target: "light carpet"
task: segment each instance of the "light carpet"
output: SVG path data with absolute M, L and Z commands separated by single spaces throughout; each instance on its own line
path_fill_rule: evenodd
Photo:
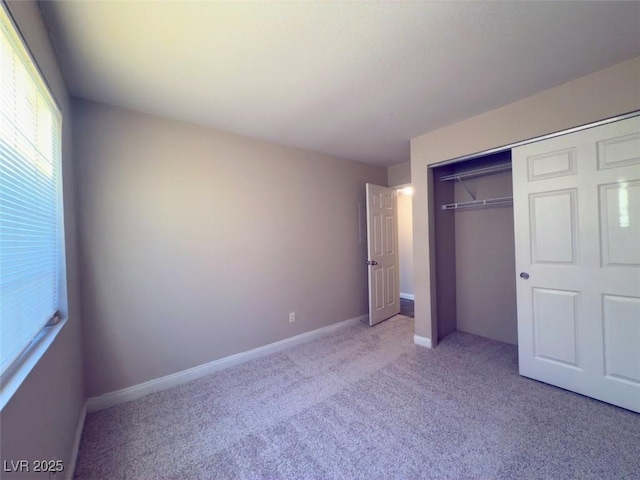
M 259 478 L 376 479 L 381 478 L 640 479 L 640 415 L 519 376 L 517 370 L 517 347 L 461 332 L 450 334 L 434 351 L 413 345 L 414 320 L 400 315 L 372 328 L 360 324 L 330 335 L 144 398 L 87 416 L 75 479 L 255 479 Z

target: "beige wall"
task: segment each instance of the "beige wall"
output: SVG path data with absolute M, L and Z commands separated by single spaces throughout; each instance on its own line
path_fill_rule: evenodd
M 411 162 L 412 182 L 415 192 L 413 207 L 414 229 L 414 262 L 417 267 L 414 272 L 416 329 L 416 334 L 431 339 L 435 339 L 436 327 L 431 320 L 436 307 L 433 289 L 435 282 L 432 266 L 435 260 L 429 246 L 434 237 L 428 226 L 434 222 L 430 217 L 429 199 L 432 195 L 428 183 L 427 167 L 436 163 L 558 131 L 640 109 L 640 56 L 630 61 L 622 63 L 503 107 L 412 139 L 411 144 Z
M 398 164 L 387 167 L 387 185 L 391 187 L 409 184 L 411 183 L 411 163 L 412 162 L 408 161 L 403 163 Z
M 365 202 L 365 183 L 385 184 L 386 169 L 271 144 L 188 124 L 76 99 L 74 103 L 80 213 L 80 236 L 86 321 L 84 330 L 87 390 L 90 397 L 121 389 L 367 313 L 366 238 L 359 233 L 359 205 Z M 295 310 L 297 321 L 290 325 L 287 314 Z
M 34 460 L 53 459 L 62 460 L 67 468 L 71 467 L 71 457 L 76 429 L 84 401 L 84 392 L 82 377 L 80 314 L 78 288 L 74 203 L 72 143 L 72 121 L 66 87 L 37 4 L 33 2 L 11 1 L 8 6 L 40 69 L 43 73 L 63 113 L 62 151 L 67 272 L 68 310 L 69 319 L 53 343 L 0 414 L 2 460 Z M 14 475 L 5 473 L 1 478 L 26 480 L 30 478 L 43 478 L 42 475 L 19 473 Z
M 413 220 L 412 215 L 412 196 L 400 193 L 398 195 L 398 221 L 399 263 L 400 293 L 403 294 L 413 295 L 414 291 L 413 284 L 413 233 L 412 224 Z

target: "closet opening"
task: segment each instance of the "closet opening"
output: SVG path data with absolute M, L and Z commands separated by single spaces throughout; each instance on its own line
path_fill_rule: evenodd
M 431 176 L 433 197 L 431 206 L 434 223 L 435 291 L 438 341 L 457 330 L 517 345 L 517 317 L 513 196 L 511 166 L 511 150 L 445 165 L 433 167 Z

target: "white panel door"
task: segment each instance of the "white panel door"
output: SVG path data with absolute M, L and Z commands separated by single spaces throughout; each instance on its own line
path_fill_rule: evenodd
M 369 294 L 369 322 L 372 326 L 399 313 L 400 309 L 399 290 L 399 268 L 397 218 L 397 192 L 393 189 L 366 183 L 367 205 L 368 266 Z
M 516 148 L 512 151 L 516 251 L 518 320 L 519 368 L 523 375 L 635 411 L 640 413 L 640 116 Z

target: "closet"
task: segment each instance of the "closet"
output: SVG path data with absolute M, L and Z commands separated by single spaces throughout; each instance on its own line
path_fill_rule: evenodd
M 435 291 L 438 340 L 457 330 L 518 344 L 519 374 L 640 413 L 640 212 L 640 111 L 512 146 L 508 152 L 430 168 L 431 245 L 432 260 L 435 265 Z
M 517 318 L 513 202 L 511 166 L 511 151 L 507 151 L 431 169 L 434 199 L 433 207 L 436 277 L 436 300 L 438 335 L 439 340 L 456 330 L 490 338 L 517 345 Z

